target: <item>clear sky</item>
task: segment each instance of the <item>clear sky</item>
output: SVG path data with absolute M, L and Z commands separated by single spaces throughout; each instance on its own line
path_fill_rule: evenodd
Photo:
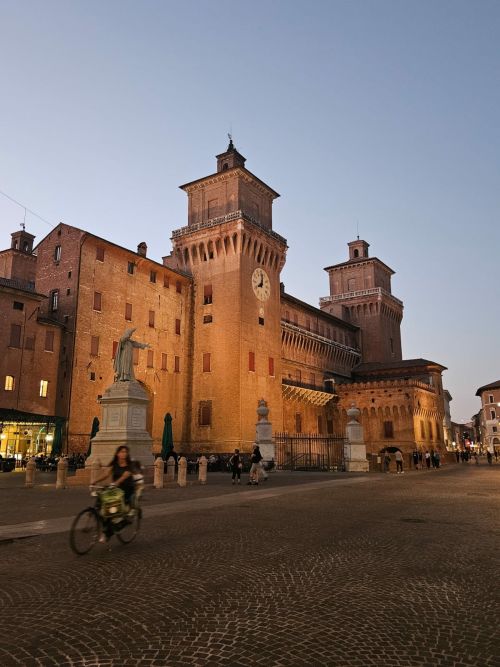
M 446 365 L 445 384 L 453 395 L 452 414 L 456 421 L 469 418 L 479 407 L 475 388 L 500 378 L 499 328 L 500 188 L 500 4 L 497 0 L 340 1 L 128 0 L 0 0 L 0 189 L 55 223 L 62 220 L 134 249 L 144 239 L 154 259 L 170 252 L 170 230 L 186 224 L 186 200 L 178 185 L 215 171 L 215 154 L 224 150 L 231 127 L 236 147 L 247 157 L 247 167 L 283 195 L 274 206 L 274 228 L 287 238 L 290 247 L 283 277 L 288 292 L 315 304 L 329 291 L 324 267 L 347 259 L 347 243 L 358 233 L 371 244 L 371 252 L 394 268 L 393 293 L 404 301 L 403 352 L 405 358 L 424 357 Z M 0 196 L 1 246 L 8 247 L 9 235 L 24 219 L 24 210 Z M 47 224 L 28 214 L 26 227 L 40 239 L 50 230 Z

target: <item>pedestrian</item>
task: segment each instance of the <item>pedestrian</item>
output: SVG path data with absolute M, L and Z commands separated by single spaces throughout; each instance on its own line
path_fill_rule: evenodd
M 389 473 L 390 469 L 390 465 L 391 461 L 390 453 L 386 450 L 384 454 L 384 471 L 385 473 Z
M 397 450 L 395 454 L 396 465 L 397 469 L 397 474 L 402 474 L 404 473 L 403 468 L 403 456 L 400 450 Z
M 439 469 L 440 465 L 440 454 L 438 450 L 437 449 L 434 453 L 434 465 L 436 469 Z
M 455 454 L 456 458 L 456 462 L 459 463 L 460 461 L 460 451 L 458 450 L 456 450 Z
M 263 481 L 268 481 L 268 475 L 265 464 L 263 459 L 260 461 L 261 471 L 260 471 Z
M 494 451 L 495 462 L 498 462 L 498 451 L 496 447 L 495 446 Z
M 425 459 L 427 470 L 430 470 L 431 464 L 431 455 L 427 449 L 425 452 Z
M 241 456 L 239 451 L 236 447 L 232 456 L 230 457 L 229 462 L 230 469 L 232 473 L 232 484 L 234 485 L 237 479 L 238 486 L 241 482 L 241 473 L 243 465 Z
M 487 450 L 487 461 L 489 465 L 492 465 L 492 454 L 490 450 Z
M 477 451 L 474 451 L 473 455 L 475 460 L 475 464 L 478 465 L 479 465 L 479 459 Z
M 254 445 L 254 446 L 251 458 L 251 466 L 249 478 L 248 485 L 259 485 L 259 476 L 261 469 L 260 462 L 263 458 L 258 445 Z
M 414 449 L 412 456 L 414 467 L 417 471 L 419 468 L 419 457 L 418 450 L 416 449 Z

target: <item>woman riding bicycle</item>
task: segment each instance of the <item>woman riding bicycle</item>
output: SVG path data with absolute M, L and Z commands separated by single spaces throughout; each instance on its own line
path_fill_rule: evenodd
M 134 465 L 130 457 L 130 449 L 125 445 L 120 445 L 117 449 L 113 458 L 109 465 L 109 471 L 101 478 L 95 481 L 96 484 L 106 480 L 111 476 L 112 483 L 124 491 L 124 502 L 129 505 L 135 489 L 134 478 Z

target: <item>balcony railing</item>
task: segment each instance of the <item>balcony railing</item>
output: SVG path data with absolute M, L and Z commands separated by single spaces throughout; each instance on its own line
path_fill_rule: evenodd
M 381 287 L 376 287 L 363 290 L 356 290 L 341 294 L 328 296 L 320 298 L 320 306 L 355 298 L 376 295 L 380 297 L 384 295 L 390 298 L 403 307 L 403 302 L 395 297 L 388 291 Z

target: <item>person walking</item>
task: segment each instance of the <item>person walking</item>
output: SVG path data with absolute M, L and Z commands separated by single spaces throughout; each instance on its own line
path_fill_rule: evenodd
M 460 451 L 458 450 L 456 450 L 455 454 L 456 458 L 456 462 L 459 463 L 460 461 Z
M 412 455 L 413 463 L 415 470 L 418 470 L 419 468 L 419 457 L 418 450 L 416 449 L 414 449 Z
M 425 459 L 427 470 L 430 470 L 431 464 L 431 455 L 429 451 L 427 449 L 425 452 Z
M 487 450 L 487 455 L 486 453 L 487 459 L 487 461 L 490 466 L 492 465 L 492 454 L 490 450 Z
M 402 474 L 404 473 L 403 468 L 403 456 L 401 451 L 397 450 L 395 454 L 396 466 L 397 470 L 397 474 Z
M 262 469 L 260 463 L 263 458 L 258 445 L 254 445 L 254 446 L 251 458 L 251 466 L 249 478 L 248 485 L 259 485 L 259 476 Z
M 390 465 L 391 461 L 390 453 L 386 450 L 384 454 L 384 471 L 385 473 L 389 473 L 390 469 Z
M 439 469 L 440 465 L 440 454 L 438 450 L 435 450 L 434 455 L 434 467 L 437 469 Z
M 230 469 L 232 473 L 232 485 L 236 484 L 236 478 L 238 486 L 241 482 L 241 473 L 243 466 L 242 458 L 240 454 L 239 449 L 235 449 L 233 455 L 230 457 L 229 462 Z

